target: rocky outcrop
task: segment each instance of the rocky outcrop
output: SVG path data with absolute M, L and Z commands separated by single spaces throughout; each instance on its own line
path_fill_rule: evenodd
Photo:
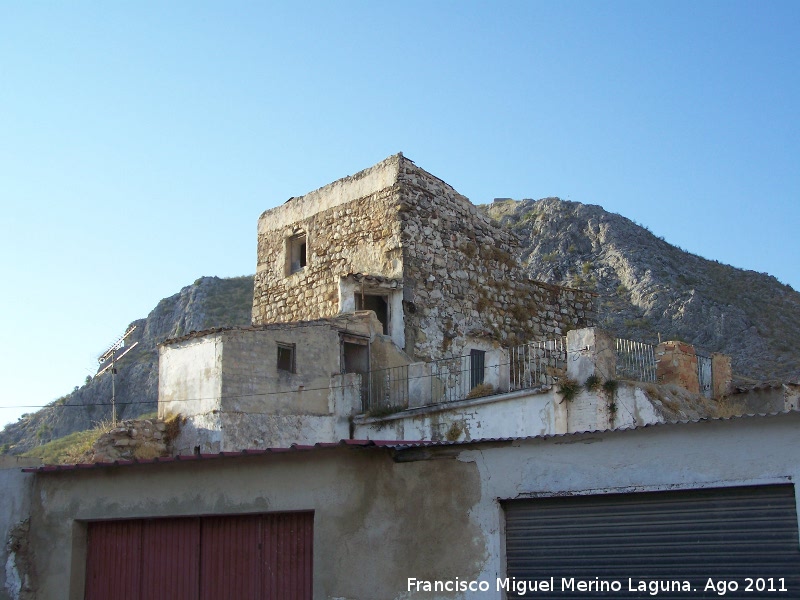
M 657 344 L 660 333 L 662 340 L 681 340 L 703 349 L 731 355 L 735 379 L 739 382 L 773 380 L 800 381 L 800 354 L 796 342 L 800 333 L 800 294 L 767 274 L 742 270 L 692 254 L 672 245 L 624 217 L 607 212 L 598 206 L 547 198 L 541 200 L 501 201 L 482 207 L 494 219 L 517 234 L 521 242 L 520 260 L 532 278 L 597 292 L 598 325 L 623 337 Z

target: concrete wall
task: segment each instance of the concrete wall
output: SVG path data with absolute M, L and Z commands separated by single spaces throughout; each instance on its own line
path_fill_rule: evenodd
M 504 542 L 500 534 L 505 520 L 498 500 L 531 497 L 686 489 L 795 482 L 800 474 L 800 414 L 787 414 L 781 416 L 658 426 L 651 428 L 530 440 L 488 449 L 481 444 L 458 455 L 460 461 L 473 461 L 479 470 L 482 489 L 481 502 L 470 510 L 470 522 L 477 522 L 488 548 L 488 555 L 479 578 L 494 582 L 498 574 L 504 574 Z M 500 600 L 500 593 L 487 593 L 482 595 L 468 596 L 484 600 Z
M 397 365 L 403 357 L 388 339 L 378 333 L 382 329 L 372 312 L 359 312 L 324 320 L 214 331 L 166 342 L 160 346 L 159 379 L 159 415 L 180 414 L 183 418 L 180 433 L 172 443 L 175 454 L 206 453 L 336 441 L 349 437 L 349 417 L 360 412 L 360 378 L 342 376 L 340 334 L 356 335 L 372 341 L 376 350 L 372 368 Z M 294 372 L 278 368 L 278 343 L 294 347 Z
M 663 423 L 676 418 L 648 396 L 645 388 L 622 381 L 613 395 L 601 390 L 591 391 L 583 389 L 571 400 L 567 400 L 559 393 L 557 384 L 554 388 L 524 390 L 478 398 L 419 407 L 381 417 L 358 416 L 353 419 L 355 439 L 459 441 L 496 438 L 536 436 L 630 428 L 650 424 Z
M 339 331 L 326 322 L 292 324 L 263 330 L 235 330 L 222 334 L 225 354 L 222 366 L 222 409 L 226 412 L 240 412 L 252 414 L 274 414 L 278 415 L 297 414 L 321 415 L 328 413 L 328 390 L 331 376 L 341 373 Z M 278 342 L 295 346 L 295 373 L 277 368 Z
M 359 417 L 354 418 L 354 439 L 460 441 L 477 439 L 540 435 L 563 432 L 566 409 L 553 390 L 534 393 L 525 391 L 416 408 L 379 418 Z
M 85 568 L 85 521 L 101 519 L 314 510 L 314 597 L 318 599 L 339 598 L 374 600 L 394 598 L 405 585 L 408 573 L 452 577 L 478 574 L 486 551 L 477 527 L 469 522 L 465 511 L 479 501 L 480 487 L 475 464 L 453 460 L 398 464 L 391 461 L 388 451 L 336 450 L 146 466 L 129 469 L 109 469 L 93 473 L 70 473 L 39 476 L 31 534 L 39 574 L 39 599 L 81 598 L 82 574 Z M 443 493 L 430 494 L 433 482 Z
M 0 600 L 8 600 L 28 597 L 28 591 L 33 582 L 27 575 L 29 571 L 28 554 L 26 544 L 27 521 L 29 517 L 34 481 L 33 475 L 21 472 L 23 467 L 39 466 L 40 459 L 27 459 L 5 455 L 0 457 L 0 522 Z
M 666 490 L 793 482 L 800 474 L 800 414 L 788 413 L 783 415 L 667 425 L 629 430 L 435 447 L 413 447 L 393 452 L 385 448 L 340 448 L 294 453 L 39 474 L 36 481 L 29 539 L 36 570 L 38 598 L 81 598 L 85 556 L 85 524 L 87 520 L 314 510 L 314 597 L 318 599 L 378 600 L 443 598 L 501 600 L 494 581 L 505 574 L 502 500 L 531 497 Z M 408 592 L 407 577 L 425 580 L 485 580 L 492 583 L 491 592 L 438 594 Z
M 193 336 L 159 346 L 159 417 L 163 418 L 169 414 L 181 414 L 185 416 L 208 415 L 219 409 L 222 387 L 222 338 L 220 333 L 210 333 L 202 336 Z

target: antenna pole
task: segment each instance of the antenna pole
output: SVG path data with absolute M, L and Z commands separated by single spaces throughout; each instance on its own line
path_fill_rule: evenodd
M 111 370 L 112 390 L 112 426 L 116 427 L 117 421 L 116 417 L 115 394 L 115 378 L 116 370 L 115 366 L 116 354 L 115 352 L 112 356 L 112 366 Z
M 111 369 L 112 394 L 111 402 L 112 408 L 112 424 L 116 427 L 117 421 L 115 395 L 115 387 L 116 361 L 120 359 L 131 350 L 138 345 L 138 342 L 128 345 L 125 344 L 125 339 L 137 328 L 134 326 L 129 329 L 99 357 L 98 362 L 102 365 L 106 363 L 105 367 L 101 368 L 95 376 L 102 375 L 106 370 Z

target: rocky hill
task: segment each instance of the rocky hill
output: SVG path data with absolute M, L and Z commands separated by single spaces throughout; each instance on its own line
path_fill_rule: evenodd
M 740 382 L 776 380 L 800 381 L 800 352 L 795 341 L 800 338 L 800 294 L 767 274 L 746 271 L 693 255 L 671 245 L 626 218 L 605 211 L 600 207 L 548 198 L 542 200 L 502 201 L 481 207 L 492 217 L 517 234 L 520 240 L 520 260 L 532 278 L 596 292 L 600 325 L 625 338 L 654 343 L 661 339 L 681 339 L 708 351 L 717 351 L 732 355 L 735 374 Z M 157 410 L 157 344 L 165 339 L 213 327 L 245 325 L 250 323 L 253 277 L 226 279 L 204 277 L 159 303 L 147 318 L 132 322 L 138 326 L 131 339 L 141 343 L 122 360 L 116 380 L 118 418 L 132 418 Z M 111 377 L 105 373 L 56 401 L 49 407 L 26 416 L 0 432 L 0 450 L 18 453 L 110 418 Z
M 657 344 L 658 338 L 683 340 L 705 350 L 722 352 L 732 356 L 734 373 L 739 382 L 777 380 L 800 381 L 800 351 L 796 342 L 800 333 L 800 293 L 767 274 L 739 269 L 689 253 L 652 234 L 649 230 L 620 215 L 607 212 L 598 206 L 547 198 L 542 200 L 498 201 L 481 207 L 494 219 L 517 234 L 520 239 L 521 261 L 532 278 L 596 292 L 599 324 L 621 337 Z
M 146 318 L 131 322 L 137 327 L 128 340 L 140 343 L 120 361 L 115 383 L 117 412 L 118 419 L 132 418 L 157 410 L 158 364 L 157 344 L 166 339 L 178 336 L 191 331 L 223 326 L 250 325 L 253 285 L 253 276 L 226 279 L 204 277 L 185 287 L 178 293 L 159 302 Z M 36 446 L 111 419 L 111 376 L 109 372 L 90 380 L 83 386 L 60 398 L 44 409 L 24 416 L 16 423 L 8 425 L 0 434 L 0 449 L 16 454 L 24 452 Z

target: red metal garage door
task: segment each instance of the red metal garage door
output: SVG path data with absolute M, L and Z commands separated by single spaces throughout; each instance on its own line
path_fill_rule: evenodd
M 255 600 L 311 600 L 312 594 L 313 512 L 170 519 L 155 519 L 94 522 L 88 524 L 86 583 L 85 599 L 145 600 L 190 600 L 251 598 Z

